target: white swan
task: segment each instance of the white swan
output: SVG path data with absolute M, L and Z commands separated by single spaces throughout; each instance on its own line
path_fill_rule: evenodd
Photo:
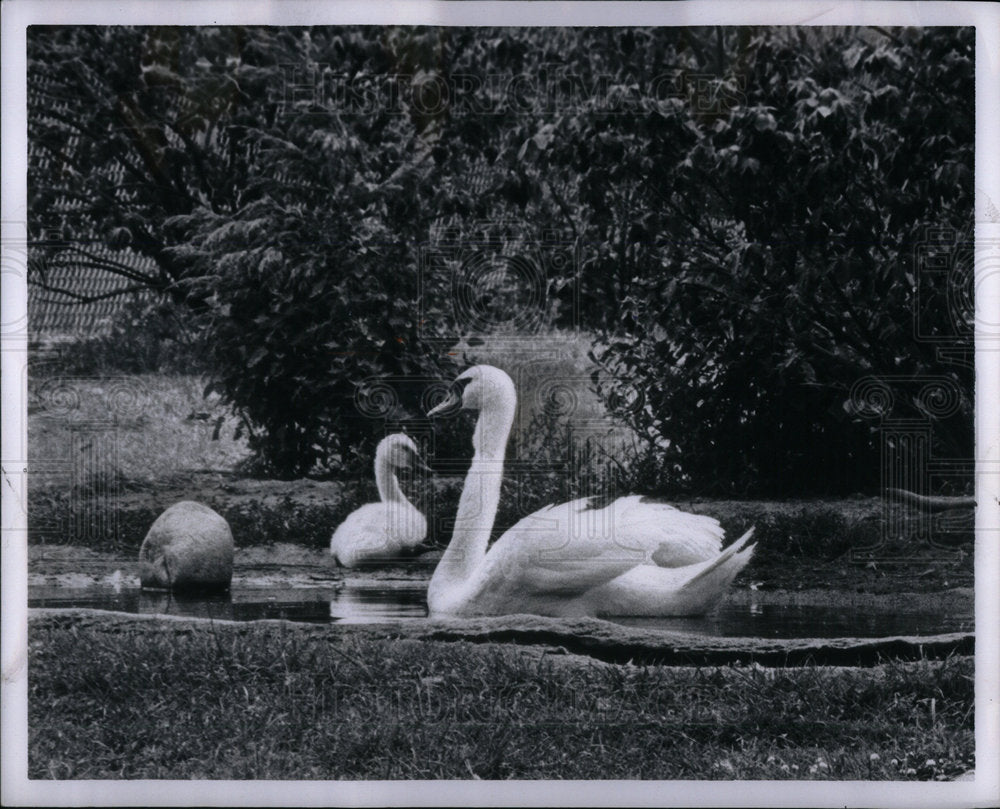
M 526 613 L 554 616 L 683 616 L 703 614 L 716 605 L 737 573 L 748 563 L 754 546 L 746 546 L 753 529 L 724 551 L 720 550 L 723 530 L 713 518 L 682 512 L 668 505 L 649 502 L 638 496 L 623 497 L 600 509 L 590 497 L 547 507 L 527 516 L 502 535 L 487 553 L 487 546 L 499 501 L 505 450 L 516 407 L 516 392 L 506 372 L 481 364 L 462 373 L 455 382 L 467 384 L 460 399 L 463 408 L 481 411 L 473 435 L 474 456 L 460 498 L 453 536 L 432 577 L 428 590 L 428 604 L 431 615 L 491 615 Z M 430 417 L 459 404 L 455 393 L 428 413 Z
M 367 504 L 350 513 L 332 535 L 330 549 L 336 561 L 345 568 L 367 563 L 393 560 L 413 553 L 425 538 L 427 530 L 426 518 L 408 501 L 401 489 L 393 468 L 413 465 L 424 467 L 415 444 L 407 435 L 393 434 L 381 440 L 376 450 L 374 465 L 376 482 L 381 502 Z

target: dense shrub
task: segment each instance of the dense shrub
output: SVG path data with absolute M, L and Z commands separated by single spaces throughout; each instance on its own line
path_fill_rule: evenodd
M 216 271 L 207 278 L 212 309 L 209 352 L 214 370 L 212 386 L 232 401 L 255 429 L 249 441 L 263 463 L 259 471 L 281 475 L 316 471 L 317 465 L 357 471 L 368 468 L 374 444 L 389 423 L 420 417 L 422 385 L 388 386 L 382 378 L 429 380 L 439 377 L 450 364 L 422 339 L 416 316 L 417 290 L 405 250 L 394 244 L 385 229 L 354 220 L 342 208 L 312 208 L 293 193 L 277 198 L 269 196 L 246 208 L 239 219 L 213 217 L 193 242 Z
M 643 441 L 621 479 L 640 489 L 769 494 L 870 490 L 879 484 L 880 418 L 919 418 L 933 425 L 936 457 L 968 458 L 973 434 L 968 235 L 972 210 L 974 34 L 972 29 L 661 28 L 657 29 L 207 28 L 37 29 L 29 36 L 29 130 L 42 158 L 30 167 L 33 250 L 52 249 L 44 232 L 129 247 L 155 260 L 160 271 L 144 280 L 207 317 L 213 385 L 249 423 L 260 470 L 275 474 L 362 469 L 379 434 L 417 421 L 434 380 L 454 374 L 451 345 L 473 333 L 486 340 L 514 331 L 539 337 L 554 327 L 598 332 L 596 384 L 607 405 Z M 870 376 L 881 389 L 859 396 L 854 386 Z M 882 405 L 884 388 L 898 405 L 890 415 Z M 935 273 L 914 257 L 935 257 Z
M 756 35 L 735 51 L 730 69 L 743 72 L 742 102 L 701 115 L 696 106 L 676 104 L 647 138 L 636 139 L 632 124 L 601 124 L 636 179 L 632 204 L 640 211 L 627 259 L 631 283 L 597 352 L 607 371 L 600 384 L 607 401 L 649 443 L 641 458 L 661 488 L 777 495 L 874 491 L 881 481 L 882 432 L 882 421 L 911 419 L 934 429 L 928 455 L 901 461 L 921 465 L 929 457 L 969 459 L 973 444 L 972 307 L 973 92 L 974 32 L 970 29 L 923 29 L 866 34 L 771 31 Z M 622 187 L 602 180 L 600 192 L 608 209 L 620 202 Z M 581 143 L 596 141 L 596 126 L 582 134 Z

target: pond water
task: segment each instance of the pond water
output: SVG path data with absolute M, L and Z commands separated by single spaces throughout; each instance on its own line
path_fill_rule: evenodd
M 870 638 L 900 636 L 925 636 L 957 632 L 972 632 L 974 628 L 974 612 L 971 608 L 967 614 L 947 614 L 928 610 L 892 611 L 858 607 L 852 608 L 811 605 L 751 604 L 723 604 L 712 614 L 706 617 L 659 619 L 637 618 L 613 618 L 613 622 L 636 627 L 668 629 L 718 637 L 803 638 L 834 638 L 841 637 Z
M 242 621 L 278 619 L 315 623 L 369 623 L 426 620 L 426 582 L 411 581 L 354 582 L 347 580 L 332 588 L 235 588 L 231 593 L 209 596 L 182 595 L 142 591 L 138 589 L 35 587 L 29 593 L 29 607 L 63 608 L 78 607 L 146 614 L 160 614 Z M 709 616 L 694 618 L 616 618 L 615 623 L 641 628 L 680 631 L 716 637 L 797 638 L 884 637 L 899 635 L 927 635 L 974 631 L 974 611 L 971 603 L 967 610 L 924 610 L 874 609 L 870 606 L 847 608 L 830 606 L 726 603 Z

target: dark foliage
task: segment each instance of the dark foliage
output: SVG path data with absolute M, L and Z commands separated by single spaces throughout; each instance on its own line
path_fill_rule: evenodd
M 971 458 L 973 402 L 971 306 L 959 304 L 971 282 L 974 33 L 970 28 L 870 32 L 788 30 L 720 33 L 730 58 L 714 91 L 715 104 L 670 103 L 639 139 L 633 124 L 610 119 L 581 133 L 580 145 L 609 140 L 620 145 L 615 170 L 624 167 L 633 189 L 602 179 L 597 185 L 609 210 L 629 201 L 634 229 L 621 250 L 603 262 L 603 276 L 622 274 L 616 318 L 597 353 L 609 374 L 600 383 L 609 405 L 650 442 L 640 461 L 657 467 L 653 485 L 706 492 L 798 494 L 876 490 L 881 480 L 880 454 L 897 452 L 881 429 L 890 420 L 912 419 L 934 429 L 929 456 Z
M 878 485 L 885 418 L 920 418 L 933 427 L 935 457 L 969 457 L 972 437 L 969 226 L 972 208 L 974 32 L 970 29 L 659 29 L 207 28 L 33 29 L 29 38 L 29 133 L 36 147 L 30 187 L 35 268 L 63 244 L 96 238 L 155 259 L 158 273 L 134 280 L 165 291 L 207 319 L 212 382 L 250 426 L 261 471 L 277 474 L 358 469 L 387 425 L 416 424 L 432 381 L 454 373 L 448 347 L 463 336 L 582 327 L 598 336 L 596 384 L 611 410 L 644 440 L 628 474 L 645 489 L 784 494 L 870 490 Z

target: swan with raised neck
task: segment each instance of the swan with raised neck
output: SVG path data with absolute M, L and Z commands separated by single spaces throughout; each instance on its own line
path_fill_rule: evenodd
M 428 603 L 432 613 L 450 603 L 468 583 L 485 556 L 499 501 L 506 447 L 515 416 L 517 398 L 513 383 L 506 373 L 490 366 L 482 365 L 468 369 L 455 380 L 456 384 L 465 386 L 460 399 L 456 393 L 429 412 L 430 417 L 461 403 L 462 409 L 479 410 L 472 441 L 474 453 L 460 497 L 452 539 L 437 566 L 429 584 Z

